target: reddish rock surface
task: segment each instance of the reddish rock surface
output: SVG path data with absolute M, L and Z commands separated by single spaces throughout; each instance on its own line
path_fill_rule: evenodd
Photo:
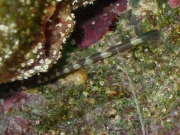
M 96 6 L 89 6 L 89 8 L 79 10 L 75 13 L 77 22 L 76 27 L 73 34 L 73 37 L 78 45 L 82 48 L 88 47 L 89 46 L 101 39 L 111 28 L 110 27 L 115 23 L 116 17 L 118 17 L 121 13 L 127 9 L 127 0 L 118 0 L 104 1 L 100 0 L 94 5 Z
M 180 0 L 169 0 L 168 3 L 171 7 L 171 8 L 175 8 L 179 7 L 180 3 Z

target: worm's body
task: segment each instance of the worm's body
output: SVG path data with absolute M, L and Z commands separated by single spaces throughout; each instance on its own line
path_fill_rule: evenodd
M 157 40 L 161 40 L 162 38 L 162 37 L 159 31 L 155 30 L 141 34 L 140 36 L 139 36 L 130 40 L 131 41 L 124 42 L 121 44 L 116 45 L 112 47 L 111 47 L 104 52 L 100 52 L 85 58 L 80 60 L 75 63 L 65 66 L 66 67 L 61 70 L 55 69 L 56 72 L 52 73 L 52 75 L 48 76 L 45 74 L 43 74 L 36 77 L 38 78 L 30 78 L 27 80 L 20 81 L 14 82 L 9 83 L 9 85 L 5 84 L 0 84 L 0 87 L 4 90 L 1 90 L 0 94 L 0 98 L 1 96 L 3 97 L 10 93 L 12 93 L 12 91 L 17 91 L 24 90 L 28 88 L 31 88 L 44 83 L 50 81 L 59 77 L 63 75 L 74 71 L 86 65 L 91 64 L 106 58 L 112 56 L 116 54 L 127 50 L 134 46 L 135 46 L 145 41 Z M 1 93 L 4 92 L 6 93 Z

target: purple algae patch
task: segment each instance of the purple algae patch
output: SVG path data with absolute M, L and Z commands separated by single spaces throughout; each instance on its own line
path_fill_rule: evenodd
M 180 4 L 180 0 L 169 0 L 168 3 L 169 4 L 171 8 L 175 8 L 179 7 Z
M 82 48 L 88 47 L 102 38 L 111 28 L 111 27 L 118 16 L 127 9 L 127 0 L 115 0 L 105 1 L 100 0 L 94 5 L 96 6 L 89 6 L 89 7 L 85 9 L 81 9 L 76 12 L 75 13 L 77 22 L 76 23 L 75 29 L 73 33 L 73 37 L 78 45 Z

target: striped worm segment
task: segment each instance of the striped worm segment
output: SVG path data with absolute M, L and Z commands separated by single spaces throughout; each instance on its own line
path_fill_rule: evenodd
M 143 34 L 142 34 L 139 36 L 121 44 L 116 45 L 111 47 L 104 52 L 100 52 L 80 60 L 75 63 L 71 64 L 67 66 L 61 71 L 60 70 L 57 74 L 59 75 L 57 77 L 67 73 L 71 72 L 80 68 L 86 65 L 91 64 L 104 59 L 111 56 L 116 55 L 116 54 L 127 50 L 134 46 L 135 46 L 145 41 L 155 40 L 159 40 L 163 38 L 162 37 L 158 30 L 154 30 L 152 31 L 147 32 Z
M 105 51 L 104 52 L 100 52 L 85 58 L 80 60 L 75 63 L 65 66 L 66 67 L 61 70 L 57 69 L 53 70 L 55 71 L 55 73 L 51 73 L 51 75 L 47 76 L 47 74 L 40 74 L 36 79 L 38 80 L 34 80 L 34 78 L 30 78 L 29 80 L 26 80 L 19 82 L 16 83 L 17 89 L 15 90 L 24 90 L 28 88 L 31 88 L 44 83 L 48 81 L 50 81 L 59 77 L 63 75 L 74 71 L 86 65 L 91 64 L 104 59 L 111 56 L 115 55 L 118 53 L 123 52 L 141 43 L 149 41 L 160 40 L 163 38 L 159 31 L 155 30 L 154 30 L 142 34 L 137 37 L 130 40 L 117 45 L 111 47 Z M 13 91 L 13 89 L 10 90 Z M 13 87 L 15 87 L 14 85 Z M 0 95 L 1 97 L 1 93 Z

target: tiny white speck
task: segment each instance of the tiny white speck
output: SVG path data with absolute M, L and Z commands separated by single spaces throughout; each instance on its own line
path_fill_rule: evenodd
M 36 70 L 40 70 L 41 66 L 35 66 L 34 69 Z
M 62 23 L 59 23 L 55 26 L 58 27 L 62 27 Z
M 27 73 L 24 73 L 24 77 L 25 79 L 29 77 L 30 76 L 29 73 L 25 72 Z
M 37 55 L 36 58 L 40 58 L 40 55 Z
M 34 70 L 29 70 L 29 73 L 32 74 L 34 73 Z
M 75 18 L 75 16 L 72 12 L 71 14 L 71 17 L 74 18 Z
M 19 40 L 16 40 L 15 43 L 15 45 L 18 45 L 19 44 Z
M 42 43 L 38 43 L 37 45 L 38 49 L 42 49 Z
M 30 59 L 29 61 L 30 63 L 34 63 L 34 59 Z
M 65 34 L 61 32 L 60 33 L 60 34 L 62 38 Z
M 36 47 L 33 49 L 32 50 L 33 53 L 37 53 L 37 51 L 38 51 Z
M 25 59 L 29 59 L 29 55 L 31 54 L 27 53 L 24 57 Z
M 66 38 L 63 38 L 63 43 L 67 42 L 66 41 Z
M 136 45 L 142 43 L 144 41 L 140 38 L 134 38 L 130 40 L 131 44 L 135 46 Z
M 16 77 L 19 79 L 17 80 L 22 80 L 22 77 L 20 76 Z
M 67 28 L 71 28 L 72 25 L 70 24 L 66 25 L 69 27 Z
M 85 64 L 89 64 L 93 63 L 93 60 L 92 60 L 88 58 L 85 60 Z
M 5 55 L 4 58 L 5 59 L 9 58 L 9 55 Z
M 21 67 L 25 67 L 25 63 L 21 63 Z
M 73 67 L 75 69 L 79 69 L 81 66 L 78 64 L 74 64 Z
M 48 64 L 52 63 L 51 62 L 51 60 L 49 59 L 45 59 L 45 63 Z
M 44 65 L 43 67 L 46 71 L 49 67 L 48 65 Z
M 53 52 L 53 55 L 56 55 L 57 51 L 55 49 Z
M 73 19 L 69 16 L 68 16 L 65 21 L 71 21 Z
M 70 70 L 68 69 L 70 68 L 66 68 L 62 71 L 65 73 L 69 73 Z
M 102 52 L 101 55 L 102 58 L 106 58 L 112 55 L 112 53 L 110 52 Z
M 42 59 L 38 62 L 42 64 L 44 63 L 44 60 Z

